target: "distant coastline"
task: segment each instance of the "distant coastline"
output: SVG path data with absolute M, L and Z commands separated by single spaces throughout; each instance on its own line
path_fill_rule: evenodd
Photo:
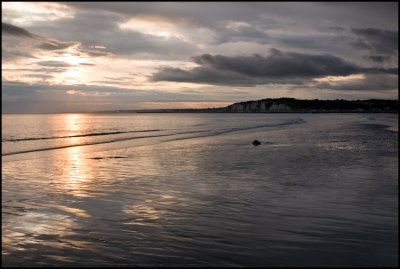
M 331 100 L 322 100 L 316 99 L 310 100 L 306 100 L 291 98 L 268 98 L 260 100 L 240 102 L 224 107 L 214 108 L 190 109 L 160 109 L 156 108 L 152 109 L 124 110 L 100 111 L 92 112 L 95 113 L 398 113 L 399 100 L 393 100 L 372 99 L 364 100 L 345 100 L 341 99 Z

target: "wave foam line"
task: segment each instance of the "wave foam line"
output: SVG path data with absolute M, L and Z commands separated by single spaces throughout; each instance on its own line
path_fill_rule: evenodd
M 204 133 L 212 131 L 210 130 L 201 130 L 197 131 L 180 132 L 171 134 L 164 134 L 145 136 L 135 137 L 121 138 L 108 141 L 99 141 L 95 142 L 78 144 L 58 146 L 54 147 L 45 148 L 14 152 L 6 153 L 2 154 L 2 156 L 5 156 L 18 154 L 35 152 L 66 148 L 80 146 L 87 146 L 91 145 L 111 143 L 116 142 L 120 142 L 130 140 L 148 138 L 163 137 L 172 136 L 185 134 Z M 301 124 L 307 122 L 302 119 L 297 119 L 289 121 L 283 123 L 262 125 L 250 127 L 240 128 L 234 128 L 217 132 L 207 134 L 203 135 L 194 136 L 183 138 L 176 138 L 167 141 L 172 141 L 184 139 L 198 138 L 199 137 L 214 136 L 227 133 L 238 131 L 249 130 L 253 129 L 269 127 L 282 126 L 296 124 Z
M 237 128 L 226 129 L 221 131 L 217 131 L 211 134 L 207 134 L 203 135 L 180 138 L 178 138 L 169 140 L 167 141 L 172 141 L 189 139 L 203 137 L 214 136 L 233 132 L 238 131 L 242 131 L 256 129 L 270 127 L 277 127 L 290 125 L 297 124 L 301 124 L 306 123 L 306 121 L 300 118 L 301 119 L 297 119 L 285 122 L 284 123 L 274 124 L 260 125 L 251 127 Z
M 59 146 L 44 148 L 27 150 L 23 151 L 14 152 L 6 153 L 2 154 L 2 156 L 5 156 L 18 154 L 35 152 L 42 151 L 58 149 L 80 146 L 87 146 L 91 145 L 102 144 L 132 140 L 138 139 L 149 138 L 160 137 L 177 135 L 184 134 L 196 133 L 207 132 L 211 130 L 207 130 L 205 131 L 197 131 L 183 132 L 171 134 L 158 135 L 146 136 L 136 137 L 132 137 L 116 139 L 108 141 L 100 141 L 88 143 L 76 144 Z
M 54 139 L 67 138 L 86 137 L 93 136 L 112 135 L 118 134 L 131 133 L 147 132 L 151 132 L 162 131 L 160 130 L 136 130 L 138 131 L 115 132 L 111 132 L 93 133 L 79 135 L 65 136 L 44 137 L 32 138 L 8 139 L 1 140 L 4 142 L 14 142 L 23 141 L 42 140 Z

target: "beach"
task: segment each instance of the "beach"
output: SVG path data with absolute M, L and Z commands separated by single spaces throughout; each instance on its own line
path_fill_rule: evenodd
M 398 114 L 338 113 L 281 113 L 155 114 L 96 115 L 90 114 L 31 114 L 29 118 L 15 114 L 3 115 L 2 160 L 2 266 L 266 266 L 355 266 L 392 267 L 398 264 Z M 258 140 L 262 143 L 255 147 L 252 140 Z

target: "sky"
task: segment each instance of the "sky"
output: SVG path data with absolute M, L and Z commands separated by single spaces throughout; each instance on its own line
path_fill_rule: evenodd
M 398 2 L 373 2 L 2 2 L 2 113 L 44 113 L 167 108 L 193 108 L 222 107 L 237 102 L 270 98 L 288 97 L 302 99 L 398 99 Z

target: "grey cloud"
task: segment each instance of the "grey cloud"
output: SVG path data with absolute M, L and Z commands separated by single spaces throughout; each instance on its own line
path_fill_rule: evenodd
M 161 81 L 186 82 L 219 85 L 239 86 L 250 87 L 265 84 L 279 84 L 302 85 L 308 78 L 301 78 L 303 79 L 296 78 L 258 77 L 251 76 L 228 70 L 220 70 L 208 67 L 196 67 L 190 70 L 184 70 L 179 68 L 163 67 L 150 76 L 149 80 L 154 82 Z
M 239 74 L 235 72 L 227 70 L 218 70 L 213 68 L 205 67 L 196 67 L 188 71 L 178 68 L 164 67 L 159 69 L 159 71 L 151 76 L 150 79 L 152 81 L 165 81 L 186 82 L 201 83 L 219 85 L 243 85 L 251 86 L 255 84 L 253 79 L 245 75 Z
M 387 57 L 380 55 L 372 55 L 367 58 L 373 61 L 378 63 L 382 63 Z
M 386 68 L 388 69 L 382 68 L 360 68 L 360 73 L 369 74 L 388 74 L 397 75 L 398 73 L 398 68 Z
M 323 30 L 327 29 L 325 30 L 338 31 L 344 31 L 345 29 L 345 28 L 338 26 L 328 26 L 326 27 L 322 27 L 322 31 Z
M 349 75 L 357 72 L 359 68 L 356 66 L 332 55 L 314 55 L 289 52 L 282 52 L 272 48 L 269 55 L 265 57 L 260 55 L 230 57 L 218 55 L 213 56 L 208 54 L 192 57 L 193 61 L 199 65 L 212 67 L 216 69 L 229 70 L 255 77 L 270 77 L 274 78 L 287 77 L 319 77 L 329 75 Z
M 32 50 L 28 48 L 33 44 L 37 43 L 38 36 L 35 36 L 27 31 L 21 28 L 6 23 L 2 23 L 2 29 L 3 27 L 2 36 L 2 60 L 7 62 L 8 61 L 15 61 L 24 58 L 36 58 L 31 54 Z
M 52 75 L 40 74 L 30 74 L 25 76 L 36 78 L 40 78 L 44 80 L 53 78 L 53 76 Z
M 232 57 L 217 55 L 213 56 L 209 54 L 205 54 L 192 57 L 192 60 L 199 65 L 211 67 L 216 69 L 229 70 L 255 77 L 283 78 L 298 77 L 313 78 L 327 76 L 343 76 L 361 73 L 377 73 L 398 74 L 398 68 L 391 68 L 387 69 L 381 68 L 367 68 L 358 66 L 333 55 L 327 54 L 318 55 L 312 54 L 307 54 L 291 52 L 285 52 L 275 49 L 270 49 L 270 53 L 267 57 L 256 54 L 249 56 L 240 56 Z
M 216 39 L 215 43 L 220 44 L 229 42 L 248 41 L 255 42 L 263 44 L 267 44 L 269 40 L 268 39 L 270 38 L 268 34 L 262 31 L 258 30 L 253 27 L 245 26 L 241 26 L 234 29 L 218 29 L 216 32 Z
M 98 57 L 110 55 L 139 55 L 145 58 L 167 58 L 165 59 L 187 58 L 192 52 L 196 45 L 172 36 L 167 38 L 143 33 L 131 30 L 120 29 L 119 24 L 128 20 L 130 18 L 119 14 L 103 11 L 93 10 L 78 10 L 73 19 L 64 18 L 56 21 L 50 24 L 45 22 L 37 23 L 30 28 L 36 31 L 34 32 L 43 33 L 54 38 L 59 42 L 46 42 L 38 46 L 42 49 L 53 50 L 66 48 L 75 44 L 68 40 L 76 40 L 82 45 L 78 48 L 82 53 L 86 53 L 93 57 Z M 101 49 L 95 49 L 94 46 L 104 46 L 107 48 Z
M 112 2 L 67 2 L 67 4 L 76 9 L 90 11 L 94 10 L 95 12 L 104 11 L 122 14 L 125 16 L 134 16 L 138 14 L 154 14 L 154 13 L 174 19 L 179 18 L 188 18 L 188 22 L 214 27 L 217 21 L 233 20 L 251 22 L 265 20 L 270 25 L 271 21 L 275 21 L 275 26 L 284 26 L 288 23 L 294 22 L 298 25 L 303 27 L 316 26 L 316 20 L 320 22 L 317 26 L 330 26 L 338 21 L 342 25 L 352 25 L 352 27 L 360 27 L 357 25 L 364 25 L 385 23 L 389 28 L 397 27 L 398 16 L 396 10 L 399 8 L 397 2 L 380 2 L 347 3 L 339 2 L 326 3 L 322 2 L 220 2 L 120 2 L 116 4 Z
M 2 79 L 2 86 L 5 85 L 17 85 L 22 86 L 27 85 L 26 83 L 19 81 L 14 81 L 10 80 Z
M 52 51 L 63 50 L 68 48 L 77 44 L 76 42 L 64 42 L 60 41 L 34 34 L 22 28 L 3 22 L 2 25 L 2 33 L 12 36 L 16 37 L 36 39 L 36 42 L 40 41 L 41 43 L 35 47 L 43 50 Z M 21 55 L 27 57 L 31 54 L 24 52 L 19 52 L 19 55 L 14 53 L 15 57 Z M 8 55 L 7 57 L 12 57 L 12 55 Z
M 233 20 L 248 20 L 248 18 L 254 18 L 265 12 L 265 10 L 260 9 L 259 6 L 242 2 L 238 2 L 232 5 L 232 3 L 216 2 L 203 3 L 199 2 L 185 2 L 181 3 L 177 2 L 148 2 L 120 2 L 117 4 L 109 2 L 99 2 L 95 4 L 88 2 L 69 2 L 65 3 L 78 10 L 93 11 L 96 13 L 107 11 L 108 13 L 119 14 L 126 17 L 130 17 L 141 14 L 155 14 L 169 18 L 173 21 L 184 20 L 188 23 L 199 26 L 207 26 L 214 27 L 216 21 Z
M 7 81 L 2 81 L 2 94 L 7 94 L 11 96 L 15 95 L 16 96 L 28 97 L 34 95 L 37 90 L 40 90 L 47 86 L 46 84 L 30 84 L 21 82 Z
M 384 69 L 382 68 L 363 68 L 351 63 L 347 62 L 340 58 L 329 54 L 321 55 L 314 55 L 289 52 L 282 52 L 273 48 L 268 56 L 255 55 L 249 56 L 240 56 L 230 57 L 226 56 L 205 54 L 192 57 L 192 60 L 201 66 L 186 70 L 178 68 L 164 67 L 160 69 L 150 77 L 150 81 L 168 81 L 202 83 L 220 85 L 246 85 L 269 84 L 295 84 L 300 85 L 312 79 L 327 76 L 344 76 L 361 73 L 370 74 L 397 74 L 397 68 Z
M 336 1 L 327 1 L 325 2 L 315 2 L 314 5 L 319 7 L 321 10 L 310 9 L 310 11 L 308 19 L 313 20 L 317 17 L 320 22 L 325 22 L 329 23 L 336 22 L 343 26 L 345 25 L 357 28 L 365 27 L 367 25 L 384 25 L 389 29 L 397 29 L 398 19 L 398 1 L 373 1 L 355 2 L 357 1 L 350 2 L 342 1 L 344 2 Z
M 38 62 L 37 64 L 42 66 L 59 67 L 69 67 L 74 66 L 66 62 L 60 61 L 40 61 L 42 62 Z
M 2 25 L 2 34 L 12 35 L 13 36 L 25 38 L 36 38 L 37 36 L 33 34 L 22 28 L 6 23 L 3 22 Z
M 90 81 L 90 83 L 103 84 L 103 85 L 106 84 L 117 85 L 121 86 L 124 85 L 129 86 L 129 83 L 127 82 L 116 81 L 104 80 L 97 80 L 93 81 Z
M 300 48 L 325 50 L 338 55 L 355 57 L 353 52 L 344 52 L 343 48 L 348 41 L 321 35 L 312 36 L 306 32 L 327 27 L 339 29 L 340 25 L 356 28 L 362 25 L 374 26 L 383 21 L 381 17 L 369 16 L 378 12 L 383 14 L 387 11 L 393 10 L 395 5 L 389 3 L 359 4 L 331 6 L 320 3 L 284 3 L 270 2 L 266 3 L 258 2 L 218 3 L 186 2 L 181 3 L 169 2 L 120 2 L 116 3 L 104 2 L 93 3 L 89 2 L 66 2 L 75 11 L 73 19 L 65 18 L 54 21 L 50 24 L 43 22 L 37 22 L 28 29 L 65 41 L 72 40 L 78 40 L 86 52 L 92 56 L 104 56 L 110 53 L 117 55 L 136 55 L 142 58 L 165 59 L 184 59 L 199 52 L 197 45 L 206 45 L 218 46 L 228 43 L 235 42 L 269 44 L 276 47 L 284 43 L 284 48 L 292 48 L 296 50 Z M 190 33 L 184 33 L 190 38 L 185 40 L 147 35 L 138 32 L 121 30 L 117 25 L 137 16 L 158 16 L 169 22 L 179 25 L 190 26 Z M 303 37 L 283 37 L 279 40 L 268 31 L 272 29 L 275 34 L 290 33 L 286 29 L 295 29 L 295 33 L 305 33 Z M 226 29 L 227 22 L 247 22 L 251 27 L 242 26 L 235 28 Z M 384 21 L 388 30 L 394 27 L 392 12 L 387 15 L 390 19 Z M 97 51 L 89 48 L 94 45 L 99 45 L 108 47 L 105 51 Z M 205 32 L 201 32 L 202 29 L 209 29 Z M 356 12 L 362 8 L 362 13 Z M 52 46 L 42 45 L 53 49 Z
M 327 40 L 326 36 L 318 35 L 320 36 L 313 36 L 309 35 L 297 36 L 291 34 L 289 35 L 285 35 L 280 37 L 276 37 L 277 41 L 289 47 L 303 48 L 310 49 L 326 48 L 325 44 L 324 46 L 324 41 Z
M 366 50 L 373 54 L 380 54 L 393 56 L 398 53 L 398 31 L 394 31 L 382 29 L 370 28 L 351 28 L 352 32 L 357 36 L 357 39 L 351 42 L 352 46 L 359 49 Z
M 120 81 L 130 79 L 132 79 L 132 77 L 125 76 L 119 77 L 109 77 L 105 76 L 104 78 L 110 80 Z M 138 74 L 132 74 L 132 76 L 136 76 Z
M 79 43 L 71 41 L 67 42 L 60 41 L 50 38 L 45 37 L 40 35 L 34 34 L 22 28 L 6 23 L 2 23 L 2 31 L 7 35 L 3 37 L 2 44 L 2 60 L 8 61 L 12 61 L 21 58 L 36 58 L 34 55 L 37 49 L 48 51 L 54 51 L 54 52 L 66 49 Z
M 79 49 L 80 52 L 88 54 L 91 57 L 100 57 L 107 56 L 111 54 L 110 52 L 106 52 L 97 50 L 94 50 L 87 47 L 89 46 L 85 46 L 80 48 Z
M 180 51 L 186 48 L 192 52 L 184 54 L 187 56 L 193 53 L 199 43 L 206 43 L 214 45 L 230 42 L 245 41 L 250 42 L 267 43 L 268 36 L 264 31 L 269 28 L 264 25 L 257 30 L 255 27 L 257 20 L 263 12 L 257 6 L 238 2 L 234 5 L 227 3 L 175 3 L 171 2 L 165 3 L 156 3 L 150 2 L 142 3 L 138 2 L 132 3 L 118 3 L 118 5 L 107 3 L 99 3 L 96 6 L 89 3 L 67 3 L 87 14 L 93 14 L 97 15 L 107 11 L 107 16 L 116 15 L 120 15 L 117 21 L 122 22 L 130 18 L 146 16 L 150 17 L 153 15 L 162 20 L 176 25 L 191 29 L 184 34 L 191 40 L 194 40 L 194 44 L 186 44 L 181 40 L 176 40 L 183 44 L 175 50 Z M 253 26 L 252 27 L 242 26 L 235 28 L 226 28 L 227 23 L 233 21 L 238 21 L 245 22 Z M 207 35 L 211 33 L 212 37 L 205 36 L 204 29 L 208 30 Z M 155 44 L 149 41 L 149 50 Z M 141 37 L 135 38 L 139 44 Z M 157 42 L 164 42 L 160 38 Z M 170 44 L 165 42 L 164 46 Z M 117 32 L 117 37 L 121 34 Z
M 11 81 L 3 81 L 2 86 L 3 94 L 10 96 L 19 96 L 30 99 L 34 98 L 41 102 L 42 102 L 54 99 L 59 99 L 67 101 L 65 97 L 69 96 L 73 97 L 73 95 L 66 95 L 66 91 L 72 90 L 88 94 L 87 96 L 81 96 L 81 98 L 93 98 L 94 93 L 110 93 L 114 95 L 120 95 L 125 96 L 131 94 L 139 94 L 142 92 L 140 91 L 122 89 L 117 87 L 108 87 L 92 85 L 51 85 L 43 81 L 42 83 L 30 84 L 14 83 Z M 98 95 L 98 98 L 104 98 L 105 95 Z M 38 99 L 43 98 L 43 101 Z M 39 89 L 41 93 L 38 92 Z
M 51 112 L 86 111 L 122 109 L 134 109 L 137 104 L 141 102 L 176 102 L 203 101 L 207 102 L 216 100 L 209 97 L 196 94 L 182 93 L 172 93 L 155 90 L 151 90 L 147 91 L 131 89 L 126 89 L 110 86 L 84 85 L 49 85 L 44 83 L 28 84 L 17 83 L 10 81 L 2 81 L 2 111 L 7 113 L 20 112 L 34 113 Z M 75 91 L 75 95 L 66 93 L 71 90 Z
M 66 71 L 67 69 L 68 68 L 58 67 L 49 67 L 47 68 L 40 68 L 33 70 L 36 72 L 55 73 L 61 73 Z
M 272 43 L 274 47 L 284 48 L 301 52 L 326 53 L 337 55 L 347 58 L 345 55 L 347 50 L 346 49 L 350 34 L 346 30 L 337 31 L 339 30 L 324 29 L 321 27 L 323 29 L 318 29 L 318 32 L 314 31 L 305 31 L 289 32 L 283 31 L 276 34 L 271 34 L 271 38 L 274 42 Z
M 397 77 L 397 55 L 398 11 L 398 2 L 341 3 L 301 2 L 213 2 L 74 2 L 67 3 L 69 11 L 75 14 L 73 18 L 62 17 L 49 21 L 31 19 L 30 23 L 16 28 L 5 26 L 2 43 L 2 61 L 15 61 L 20 58 L 44 54 L 54 56 L 74 44 L 81 53 L 80 57 L 111 56 L 118 58 L 184 60 L 193 55 L 198 55 L 191 59 L 200 65 L 192 69 L 163 67 L 150 76 L 151 81 L 178 81 L 211 84 L 207 88 L 216 92 L 221 88 L 232 89 L 231 85 L 249 86 L 262 85 L 268 86 L 246 88 L 251 92 L 263 93 L 265 89 L 280 91 L 301 89 L 305 91 L 313 91 L 313 78 L 331 75 L 365 74 L 364 87 L 359 82 L 329 84 L 328 87 L 344 89 L 378 89 L 389 88 Z M 159 21 L 174 25 L 185 38 L 167 38 L 135 31 L 121 29 L 119 25 L 133 18 L 150 20 L 152 27 L 157 27 Z M 192 97 L 154 91 L 145 93 L 114 90 L 107 101 L 126 104 L 136 99 L 149 101 L 160 100 L 188 99 Z M 33 69 L 24 73 L 51 74 L 65 71 L 67 67 L 55 66 L 45 65 L 26 66 Z M 65 94 L 65 89 L 47 86 L 43 90 L 48 90 L 51 96 L 74 98 L 78 96 Z M 30 15 L 16 11 L 5 16 L 7 23 Z M 111 91 L 115 88 L 111 85 L 104 88 L 80 88 L 90 93 Z M 52 100 L 42 94 L 31 102 L 44 106 Z M 269 47 L 275 47 L 287 52 L 272 51 L 270 55 L 263 55 Z M 86 100 L 106 98 L 101 96 L 80 96 Z M 387 68 L 369 68 L 370 63 Z M 391 41 L 394 37 L 396 42 L 395 47 Z M 152 16 L 160 19 L 151 21 Z M 391 82 L 385 86 L 385 79 Z M 28 35 L 39 36 L 34 39 Z M 8 96 L 15 93 L 7 91 Z M 133 71 L 136 62 L 132 62 Z M 204 94 L 204 99 L 211 95 Z
M 171 58 L 177 58 L 188 55 L 188 53 L 192 51 L 193 47 L 191 44 L 174 37 L 167 38 L 143 34 L 138 32 L 130 31 L 122 31 L 118 37 L 118 44 L 113 41 L 109 41 L 105 42 L 105 45 L 114 49 L 109 50 L 115 54 L 130 55 L 138 54 L 147 55 L 147 57 L 154 57 L 158 58 L 159 56 L 156 55 L 152 56 L 152 54 L 158 54 L 164 57 Z
M 55 73 L 61 73 L 67 71 L 67 68 L 65 67 L 43 67 L 43 68 L 25 69 L 17 69 L 14 71 L 27 71 L 39 73 L 44 73 L 48 74 Z
M 76 42 L 63 42 L 52 40 L 48 40 L 36 47 L 43 50 L 52 51 L 59 50 L 63 50 L 75 45 L 76 45 Z
M 52 85 L 45 82 L 38 83 L 34 84 L 29 83 L 25 83 L 17 81 L 6 81 L 2 81 L 2 85 L 4 92 L 11 95 L 16 93 L 16 95 L 20 94 L 24 96 L 29 96 L 36 95 L 36 90 L 41 90 L 45 93 L 47 91 L 53 93 L 65 94 L 66 91 L 71 90 L 77 91 L 89 94 L 98 92 L 99 93 L 109 93 L 113 96 L 119 96 L 122 98 L 126 98 L 130 96 L 133 99 L 138 98 L 138 101 L 150 101 L 153 99 L 147 99 L 148 97 L 153 98 L 162 98 L 156 100 L 162 100 L 163 97 L 170 95 L 172 102 L 176 96 L 182 97 L 187 95 L 178 93 L 174 93 L 164 92 L 160 90 L 151 90 L 145 91 L 132 88 L 131 89 L 121 88 L 114 86 L 87 85 L 83 84 L 73 85 Z M 98 98 L 103 98 L 103 95 L 99 95 Z M 36 76 L 34 73 L 32 76 Z
M 12 70 L 16 72 L 27 72 L 25 71 L 40 73 L 44 72 L 45 73 L 57 73 L 64 72 L 68 69 L 64 67 L 44 67 L 42 68 L 36 68 L 30 69 L 26 68 L 10 69 L 3 69 L 4 71 L 8 71 Z
M 2 45 L 2 60 L 5 61 L 13 61 L 22 58 L 37 58 L 28 52 L 17 49 L 8 47 L 4 42 Z

